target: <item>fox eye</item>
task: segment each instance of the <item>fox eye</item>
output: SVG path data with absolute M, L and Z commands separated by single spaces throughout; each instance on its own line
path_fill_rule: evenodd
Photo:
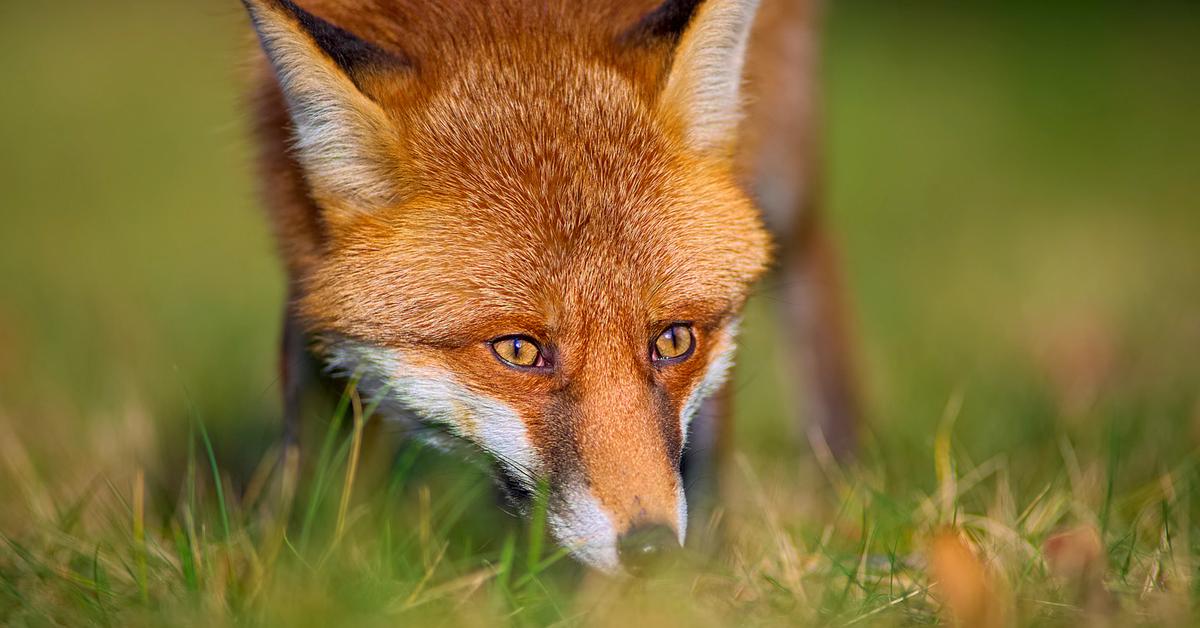
M 680 361 L 688 357 L 694 349 L 695 341 L 691 326 L 683 323 L 677 323 L 669 326 L 655 339 L 652 349 L 652 360 L 662 363 Z
M 539 345 L 534 340 L 526 336 L 513 335 L 498 338 L 490 342 L 492 352 L 501 361 L 512 366 L 524 368 L 541 368 L 547 365 Z

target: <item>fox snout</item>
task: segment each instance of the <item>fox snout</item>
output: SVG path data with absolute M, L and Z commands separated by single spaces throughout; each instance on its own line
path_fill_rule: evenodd
M 490 454 L 511 497 L 527 501 L 542 484 L 549 486 L 547 513 L 551 535 L 582 561 L 601 570 L 637 572 L 683 545 L 688 518 L 680 466 L 686 423 L 687 399 L 671 399 L 639 371 L 629 372 L 634 360 L 595 360 L 566 385 L 535 402 L 521 404 L 528 396 L 495 397 L 478 382 L 469 384 L 449 370 L 422 362 L 411 354 L 344 340 L 328 343 L 324 348 L 334 372 L 358 374 L 360 387 L 388 415 L 412 414 L 425 423 L 438 423 Z M 724 366 L 718 363 L 715 377 L 723 375 Z
M 687 524 L 687 511 L 680 466 L 685 427 L 680 415 L 680 405 L 638 371 L 636 361 L 617 356 L 592 359 L 565 393 L 574 403 L 551 422 L 557 427 L 548 434 L 549 453 L 558 463 L 559 477 L 564 478 L 560 507 L 566 516 L 550 519 L 555 536 L 580 542 L 597 556 L 599 566 L 612 569 L 619 565 L 632 571 L 683 543 Z
M 621 571 L 637 575 L 672 555 L 682 547 L 687 516 L 654 516 L 644 512 L 636 519 L 623 522 L 602 505 L 588 488 L 576 485 L 565 487 L 552 498 L 549 510 L 549 522 L 554 536 L 580 560 L 598 569 L 611 573 Z M 681 515 L 687 511 L 681 490 L 676 501 Z
M 610 494 L 602 485 L 571 483 L 553 489 L 549 508 L 549 521 L 552 534 L 578 558 L 595 567 L 608 572 L 626 571 L 637 575 L 682 547 L 686 531 L 686 503 L 681 484 L 677 475 L 663 485 L 653 485 L 636 476 L 631 468 L 627 480 L 642 480 L 642 486 L 615 502 L 602 500 L 598 495 Z
M 675 481 L 666 492 L 649 486 L 644 493 L 631 495 L 622 505 L 626 507 L 615 510 L 608 507 L 596 497 L 597 491 L 587 485 L 574 484 L 553 488 L 549 512 L 549 522 L 553 535 L 578 558 L 596 568 L 609 572 L 623 571 L 637 575 L 669 557 L 682 547 L 686 529 L 686 504 L 682 490 L 677 488 L 679 482 Z M 670 493 L 670 498 L 650 497 L 656 493 Z

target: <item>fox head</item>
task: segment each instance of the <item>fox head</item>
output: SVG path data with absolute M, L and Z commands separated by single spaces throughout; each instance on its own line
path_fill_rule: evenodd
M 681 544 L 686 530 L 686 506 L 679 468 L 690 421 L 705 397 L 719 389 L 731 364 L 737 323 L 747 292 L 768 264 L 768 238 L 754 206 L 736 182 L 733 162 L 742 63 L 756 0 L 677 0 L 630 17 L 630 8 L 585 9 L 586 2 L 430 2 L 415 8 L 410 0 L 369 3 L 381 17 L 365 18 L 336 1 L 306 2 L 328 22 L 286 0 L 245 0 L 289 118 L 290 154 L 313 207 L 320 237 L 289 261 L 300 296 L 295 306 L 332 370 L 361 377 L 360 385 L 390 413 L 411 415 L 464 439 L 490 455 L 502 480 L 518 496 L 549 486 L 549 519 L 554 535 L 582 561 L 607 571 L 621 569 L 623 540 L 651 528 Z

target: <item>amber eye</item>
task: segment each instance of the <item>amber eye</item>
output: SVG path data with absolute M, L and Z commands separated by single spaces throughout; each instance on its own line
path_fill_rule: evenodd
M 534 340 L 526 336 L 515 335 L 502 337 L 491 341 L 490 345 L 495 356 L 502 361 L 512 366 L 527 368 L 538 368 L 547 366 L 540 348 Z
M 695 342 L 691 327 L 687 324 L 677 323 L 670 326 L 661 333 L 655 340 L 653 345 L 652 356 L 655 361 L 662 362 L 682 360 L 690 355 L 694 348 Z

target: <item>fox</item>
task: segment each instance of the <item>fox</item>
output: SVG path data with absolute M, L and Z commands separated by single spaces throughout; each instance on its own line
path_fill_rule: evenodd
M 730 393 L 727 386 L 745 303 L 768 274 L 781 285 L 779 341 L 808 391 L 813 440 L 836 455 L 852 451 L 859 412 L 835 250 L 818 210 L 816 75 L 819 5 L 809 0 L 242 0 L 257 38 L 252 112 L 262 193 L 287 278 L 281 357 L 285 441 L 300 448 L 301 398 L 317 381 L 353 381 L 381 418 L 476 450 L 511 501 L 524 511 L 542 490 L 550 534 L 581 563 L 602 572 L 636 572 L 683 547 L 705 504 L 713 503 L 729 437 Z

